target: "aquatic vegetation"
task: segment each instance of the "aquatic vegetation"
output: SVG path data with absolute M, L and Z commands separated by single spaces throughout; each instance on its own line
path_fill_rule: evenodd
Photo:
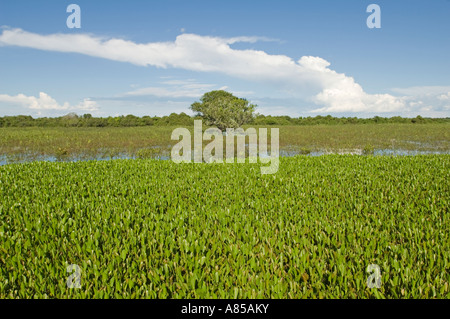
M 115 127 L 93 128 L 86 127 L 72 128 L 51 127 L 47 128 L 32 127 L 18 128 L 12 127 L 0 128 L 0 155 L 6 163 L 54 159 L 60 161 L 99 159 L 128 158 L 141 158 L 170 156 L 171 148 L 178 142 L 171 140 L 171 135 L 176 126 L 153 126 L 149 127 Z M 398 152 L 402 153 L 415 152 L 431 152 L 450 153 L 450 123 L 435 123 L 433 124 L 372 124 L 279 126 L 280 137 L 279 138 L 281 154 L 301 154 L 305 155 L 323 153 L 363 153 L 363 149 L 370 144 L 375 154 Z M 272 128 L 277 126 L 255 126 L 257 132 L 261 128 L 268 128 L 269 137 Z M 187 127 L 192 134 L 194 127 Z M 203 141 L 204 146 L 208 145 L 209 141 Z
M 274 175 L 261 175 L 258 164 L 179 164 L 151 159 L 13 164 L 0 166 L 0 298 L 327 298 L 449 298 L 450 242 L 449 233 L 450 155 L 403 156 L 399 157 L 383 156 L 328 155 L 319 157 L 298 156 L 280 159 L 279 171 Z M 380 265 L 382 286 L 378 289 L 367 287 L 367 267 L 371 264 Z M 79 265 L 81 272 L 79 289 L 67 287 L 67 265 Z

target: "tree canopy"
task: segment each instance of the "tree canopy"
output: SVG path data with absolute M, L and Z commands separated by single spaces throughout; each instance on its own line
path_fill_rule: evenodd
M 238 128 L 250 122 L 254 119 L 254 111 L 257 106 L 249 103 L 246 99 L 236 97 L 231 93 L 221 90 L 213 91 L 204 94 L 200 100 L 200 102 L 194 102 L 191 106 L 191 110 L 195 112 L 204 120 L 206 125 L 211 126 L 215 126 L 224 132 L 228 128 Z
M 184 113 L 177 114 L 172 112 L 170 115 L 161 117 L 155 116 L 151 117 L 147 115 L 140 117 L 132 115 L 109 117 L 105 118 L 99 117 L 95 117 L 90 114 L 78 115 L 72 114 L 54 118 L 42 117 L 34 118 L 29 115 L 5 116 L 0 118 L 0 127 L 123 127 L 146 126 L 193 126 L 195 118 Z M 402 123 L 407 124 L 450 123 L 450 118 L 427 118 L 419 116 L 412 118 L 404 118 L 399 116 L 395 116 L 390 118 L 376 116 L 372 118 L 342 117 L 322 116 L 318 115 L 314 117 L 303 117 L 275 116 L 258 114 L 247 124 L 259 126 L 263 126 L 306 125 L 332 125 L 365 124 Z

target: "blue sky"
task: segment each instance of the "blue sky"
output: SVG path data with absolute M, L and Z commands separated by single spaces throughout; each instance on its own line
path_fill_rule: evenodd
M 189 106 L 206 92 L 217 89 L 224 89 L 258 104 L 258 111 L 263 114 L 299 116 L 324 115 L 370 117 L 375 116 L 413 116 L 450 117 L 450 0 L 414 1 L 409 0 L 371 1 L 282 1 L 247 0 L 209 1 L 39 1 L 3 0 L 0 6 L 0 115 L 60 116 L 72 112 L 79 114 L 90 113 L 96 116 L 125 115 L 129 114 L 159 116 L 183 112 L 190 114 Z M 81 29 L 68 29 L 66 7 L 73 2 L 81 7 Z M 381 28 L 369 29 L 366 22 L 370 14 L 365 10 L 371 2 L 381 7 Z

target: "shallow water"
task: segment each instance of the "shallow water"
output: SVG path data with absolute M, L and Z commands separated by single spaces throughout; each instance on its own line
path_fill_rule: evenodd
M 434 151 L 412 150 L 406 150 L 384 149 L 377 149 L 379 150 L 374 150 L 372 155 L 381 156 L 408 156 L 415 155 L 450 154 L 450 151 Z M 326 150 L 318 151 L 312 151 L 307 154 L 302 154 L 301 151 L 292 151 L 280 150 L 280 156 L 285 157 L 290 157 L 295 156 L 300 154 L 307 156 L 319 156 L 331 154 L 347 155 L 345 154 L 354 155 L 364 155 L 364 151 L 361 149 L 353 149 L 349 150 L 344 150 L 330 151 Z
M 35 155 L 26 154 L 14 155 L 0 155 L 0 166 L 9 164 L 18 163 L 26 163 L 38 161 L 55 162 L 69 162 L 86 161 L 95 160 L 99 161 L 119 159 L 136 159 L 141 157 L 135 155 L 131 156 L 125 153 L 112 156 L 106 156 L 102 155 L 94 156 L 81 155 L 75 156 L 64 156 L 42 155 L 37 156 Z M 159 155 L 151 158 L 163 160 L 170 160 L 170 156 Z
M 136 155 L 130 155 L 124 152 L 113 155 L 107 155 L 102 152 L 102 154 L 92 155 L 83 154 L 67 156 L 41 155 L 31 154 L 26 154 L 0 155 L 0 165 L 4 165 L 16 163 L 25 163 L 37 161 L 58 162 L 70 162 L 96 160 L 130 159 L 142 158 L 142 156 Z M 291 157 L 299 155 L 313 157 L 331 154 L 341 154 L 364 155 L 363 149 L 352 149 L 336 150 L 332 151 L 328 150 L 317 151 L 301 150 L 289 148 L 280 150 L 280 157 Z M 440 154 L 450 154 L 450 151 L 432 151 L 414 150 L 378 149 L 372 153 L 376 156 L 402 156 Z M 155 154 L 151 156 L 146 156 L 146 158 L 152 158 L 162 160 L 169 160 L 172 158 L 167 154 Z M 260 154 L 260 157 L 268 157 L 268 154 Z

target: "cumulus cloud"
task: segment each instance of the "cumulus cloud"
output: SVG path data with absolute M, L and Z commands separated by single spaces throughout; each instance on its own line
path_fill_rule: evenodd
M 450 108 L 450 86 L 414 86 L 416 87 L 398 88 L 391 89 L 392 91 L 401 94 L 405 94 L 399 98 L 404 102 L 406 106 L 405 110 L 412 114 L 421 114 L 433 117 L 448 117 Z
M 372 95 L 365 93 L 359 85 L 353 82 L 349 81 L 348 85 L 340 88 L 325 89 L 314 98 L 314 99 L 317 104 L 324 104 L 326 107 L 316 109 L 310 112 L 315 112 L 324 113 L 328 112 L 332 113 L 349 112 L 361 112 L 384 113 L 403 111 L 405 110 L 405 103 L 402 98 L 395 97 L 388 94 L 372 94 Z
M 23 94 L 19 94 L 14 96 L 4 94 L 0 94 L 0 102 L 15 104 L 18 104 L 26 108 L 33 110 L 69 110 L 90 111 L 94 111 L 98 109 L 96 102 L 89 99 L 85 99 L 77 105 L 72 106 L 66 102 L 61 105 L 57 101 L 47 94 L 43 92 L 40 92 L 38 97 L 32 96 L 27 96 Z
M 313 102 L 319 106 L 312 112 L 397 112 L 408 107 L 406 99 L 388 94 L 367 94 L 353 78 L 330 69 L 330 62 L 319 57 L 303 56 L 297 61 L 285 55 L 271 55 L 263 51 L 253 50 L 240 50 L 232 48 L 233 44 L 240 42 L 254 43 L 258 41 L 270 41 L 271 39 L 256 37 L 244 37 L 222 38 L 183 33 L 172 42 L 137 43 L 119 38 L 104 38 L 86 34 L 58 34 L 42 35 L 18 29 L 5 29 L 0 36 L 0 45 L 18 46 L 50 51 L 78 53 L 116 61 L 126 62 L 141 66 L 152 66 L 160 68 L 179 68 L 187 70 L 205 72 L 215 72 L 247 80 L 267 82 L 283 89 L 298 97 Z M 187 96 L 192 97 L 199 97 L 200 88 L 181 87 L 172 92 L 164 88 L 150 87 L 129 92 L 129 95 L 153 95 L 167 97 Z

